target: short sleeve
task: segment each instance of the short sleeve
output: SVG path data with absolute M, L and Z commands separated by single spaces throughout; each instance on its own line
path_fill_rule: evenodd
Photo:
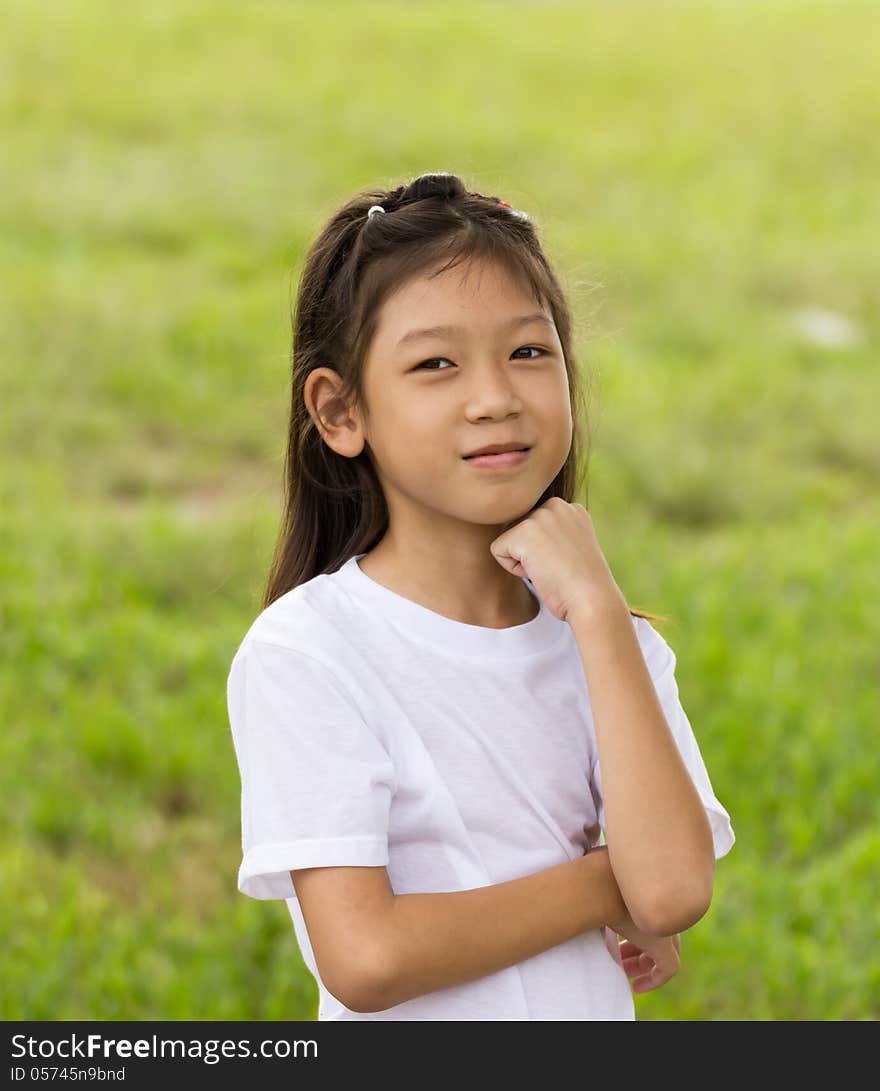
M 390 805 L 396 786 L 394 766 L 388 751 L 357 709 L 333 671 L 318 660 L 302 652 L 252 638 L 245 641 L 232 661 L 227 684 L 228 712 L 241 782 L 242 859 L 238 875 L 238 891 L 259 900 L 296 898 L 289 870 L 317 866 L 386 865 L 389 859 L 388 840 Z
M 736 840 L 729 813 L 716 796 L 694 732 L 681 703 L 675 674 L 676 656 L 662 635 L 645 618 L 633 617 L 634 623 L 643 653 L 668 723 L 690 775 L 704 805 L 711 828 L 716 859 L 726 855 Z M 605 814 L 601 780 L 601 767 L 597 754 L 592 767 L 591 784 L 600 826 L 605 831 Z

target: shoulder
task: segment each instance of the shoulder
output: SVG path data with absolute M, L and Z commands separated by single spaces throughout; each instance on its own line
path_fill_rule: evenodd
M 325 650 L 331 659 L 335 659 L 341 636 L 352 623 L 350 602 L 335 573 L 322 573 L 285 592 L 260 611 L 250 624 L 241 640 L 241 648 L 255 641 L 309 654 L 319 659 Z
M 309 633 L 315 630 L 315 617 L 324 615 L 327 590 L 322 584 L 325 577 L 318 576 L 284 593 L 267 606 L 253 619 L 241 642 L 258 641 L 275 644 L 295 650 L 308 648 Z
M 289 677 L 297 673 L 330 678 L 345 667 L 345 642 L 339 640 L 337 604 L 333 582 L 327 575 L 319 575 L 280 596 L 261 611 L 250 624 L 233 654 L 229 672 L 230 683 L 241 674 L 246 663 L 258 661 L 262 664 L 274 664 Z

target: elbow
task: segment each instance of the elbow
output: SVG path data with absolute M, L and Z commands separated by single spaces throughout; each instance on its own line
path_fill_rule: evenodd
M 346 1008 L 356 1013 L 371 1013 L 383 1010 L 392 1005 L 387 999 L 387 985 L 384 980 L 372 978 L 361 978 L 355 981 L 348 982 L 345 991 L 341 993 L 334 992 L 333 995 L 343 1003 Z
M 336 999 L 340 1001 L 348 1010 L 359 1013 L 369 1013 L 381 1010 L 385 1006 L 379 999 L 379 991 L 374 983 L 361 980 L 349 983 L 345 989 L 328 989 Z
M 670 936 L 682 933 L 694 926 L 708 911 L 711 904 L 712 896 L 711 888 L 708 893 L 704 890 L 685 896 L 680 890 L 657 897 L 643 907 L 638 919 L 633 915 L 634 922 L 640 930 L 655 936 Z
M 392 976 L 385 961 L 380 958 L 361 958 L 347 966 L 345 972 L 334 976 L 331 983 L 321 975 L 327 990 L 349 1010 L 359 1013 L 370 1013 L 384 1010 L 393 1003 L 388 999 L 392 988 Z

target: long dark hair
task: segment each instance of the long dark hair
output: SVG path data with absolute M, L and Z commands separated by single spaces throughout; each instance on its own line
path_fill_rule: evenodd
M 376 329 L 379 306 L 404 282 L 446 258 L 438 274 L 470 258 L 484 258 L 504 264 L 516 277 L 524 275 L 537 301 L 549 305 L 563 350 L 571 399 L 573 440 L 566 462 L 531 510 L 557 495 L 570 503 L 587 490 L 588 423 L 583 388 L 573 352 L 571 316 L 564 291 L 543 252 L 532 218 L 493 197 L 468 191 L 459 175 L 429 172 L 391 190 L 362 189 L 334 211 L 307 254 L 300 278 L 294 315 L 290 422 L 286 453 L 283 515 L 263 602 L 263 609 L 284 593 L 319 574 L 334 572 L 354 555 L 368 552 L 384 537 L 389 521 L 384 494 L 366 448 L 355 458 L 338 455 L 323 440 L 304 402 L 304 385 L 309 374 L 317 367 L 332 367 L 343 379 L 337 395 L 345 403 L 365 404 L 361 368 Z M 668 620 L 630 607 L 630 614 L 656 621 Z M 386 213 L 367 217 L 370 206 L 380 204 Z

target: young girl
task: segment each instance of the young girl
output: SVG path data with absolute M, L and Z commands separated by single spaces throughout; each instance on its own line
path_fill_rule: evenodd
M 633 992 L 658 987 L 679 967 L 679 939 L 710 907 L 715 863 L 735 842 L 729 814 L 716 797 L 693 732 L 679 700 L 673 651 L 644 614 L 629 608 L 603 557 L 588 510 L 575 501 L 583 467 L 582 415 L 569 308 L 529 217 L 499 199 L 468 191 L 455 174 L 427 174 L 393 190 L 360 192 L 334 213 L 307 255 L 295 312 L 291 412 L 283 525 L 263 607 L 232 659 L 228 682 L 229 715 L 242 787 L 240 892 L 257 899 L 286 899 L 305 964 L 318 982 L 319 1020 L 633 1020 Z

